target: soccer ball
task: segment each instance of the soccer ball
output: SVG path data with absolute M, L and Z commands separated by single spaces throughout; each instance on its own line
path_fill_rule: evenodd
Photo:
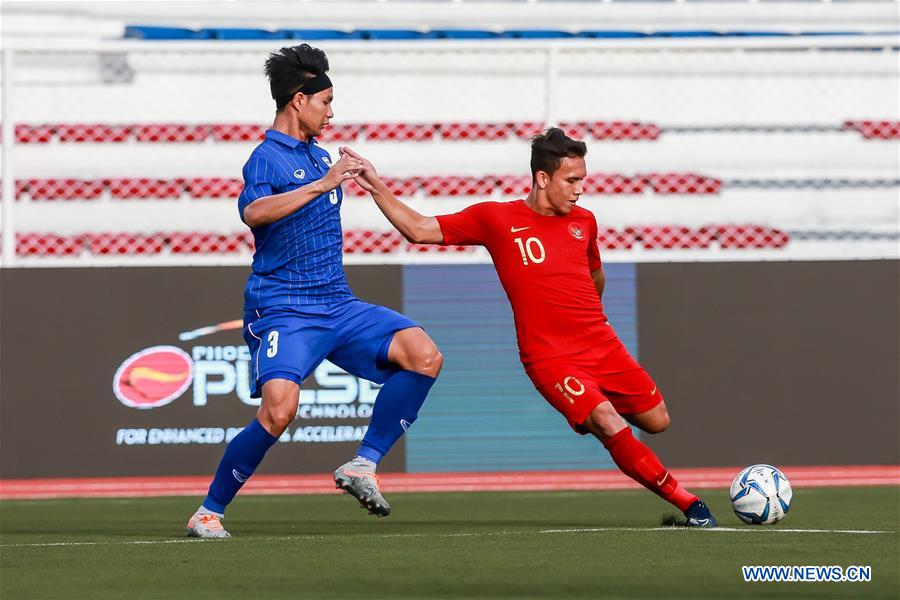
M 735 514 L 745 523 L 762 525 L 776 523 L 784 518 L 790 507 L 792 496 L 792 490 L 789 481 L 779 469 L 769 465 L 757 464 L 742 470 L 734 479 L 730 488 L 730 496 Z

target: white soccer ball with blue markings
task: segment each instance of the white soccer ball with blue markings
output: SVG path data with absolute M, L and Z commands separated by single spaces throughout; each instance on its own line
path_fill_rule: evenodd
M 758 463 L 743 470 L 734 478 L 730 488 L 730 496 L 735 514 L 743 521 L 749 524 L 770 524 L 783 520 L 790 508 L 792 497 L 792 488 L 784 473 L 772 466 Z

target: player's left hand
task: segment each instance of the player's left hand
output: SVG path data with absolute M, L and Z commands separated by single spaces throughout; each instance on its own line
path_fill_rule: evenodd
M 371 162 L 350 148 L 342 145 L 339 149 L 340 157 L 348 156 L 358 161 L 362 166 L 362 168 L 354 179 L 365 191 L 372 193 L 378 184 L 382 183 L 378 174 Z

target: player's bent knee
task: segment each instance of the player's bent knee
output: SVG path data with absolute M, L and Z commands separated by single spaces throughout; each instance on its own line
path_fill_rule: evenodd
M 410 369 L 418 373 L 431 377 L 436 378 L 440 372 L 443 364 L 443 356 L 433 343 L 427 347 L 419 351 L 412 357 Z
M 587 429 L 602 439 L 607 439 L 612 437 L 624 428 L 628 426 L 624 420 L 615 410 L 610 402 L 606 401 L 597 405 L 588 417 L 584 424 Z
M 649 422 L 644 430 L 652 434 L 662 433 L 668 429 L 671 421 L 667 411 L 663 405 L 660 411 L 658 411 Z
M 665 414 L 657 421 L 654 433 L 661 433 L 665 431 L 669 428 L 671 422 L 668 414 Z
M 284 432 L 296 416 L 296 407 L 292 410 L 272 409 L 266 410 L 262 408 L 258 413 L 257 418 L 262 426 L 272 435 L 278 437 Z

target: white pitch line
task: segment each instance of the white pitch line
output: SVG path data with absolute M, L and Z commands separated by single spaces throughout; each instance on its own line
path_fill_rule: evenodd
M 831 529 L 797 529 L 765 527 L 761 526 L 756 527 L 752 526 L 739 528 L 727 527 L 718 527 L 709 529 L 703 528 L 688 528 L 672 526 L 668 527 L 642 528 L 611 527 L 607 528 L 554 529 L 541 531 L 537 533 L 568 533 L 591 532 L 630 531 L 695 531 L 752 533 L 757 532 L 782 533 L 825 533 L 848 534 L 873 534 L 894 533 L 888 530 L 853 530 Z
M 443 538 L 505 536 L 539 534 L 593 533 L 602 532 L 652 532 L 691 531 L 752 533 L 756 532 L 779 533 L 848 534 L 857 535 L 897 533 L 889 530 L 812 529 L 795 529 L 763 527 L 745 527 L 741 528 L 721 527 L 710 529 L 674 527 L 656 527 L 648 528 L 626 527 L 605 527 L 601 528 L 581 528 L 484 532 L 470 532 L 439 534 L 415 533 L 377 534 L 371 535 L 363 534 L 352 537 L 385 538 Z M 166 540 L 137 540 L 113 542 L 60 542 L 0 544 L 0 548 L 120 545 L 148 545 L 190 543 L 202 543 L 210 540 L 192 539 L 170 539 Z M 315 535 L 299 535 L 293 536 L 237 538 L 241 541 L 264 541 L 317 540 L 333 539 L 339 536 Z

